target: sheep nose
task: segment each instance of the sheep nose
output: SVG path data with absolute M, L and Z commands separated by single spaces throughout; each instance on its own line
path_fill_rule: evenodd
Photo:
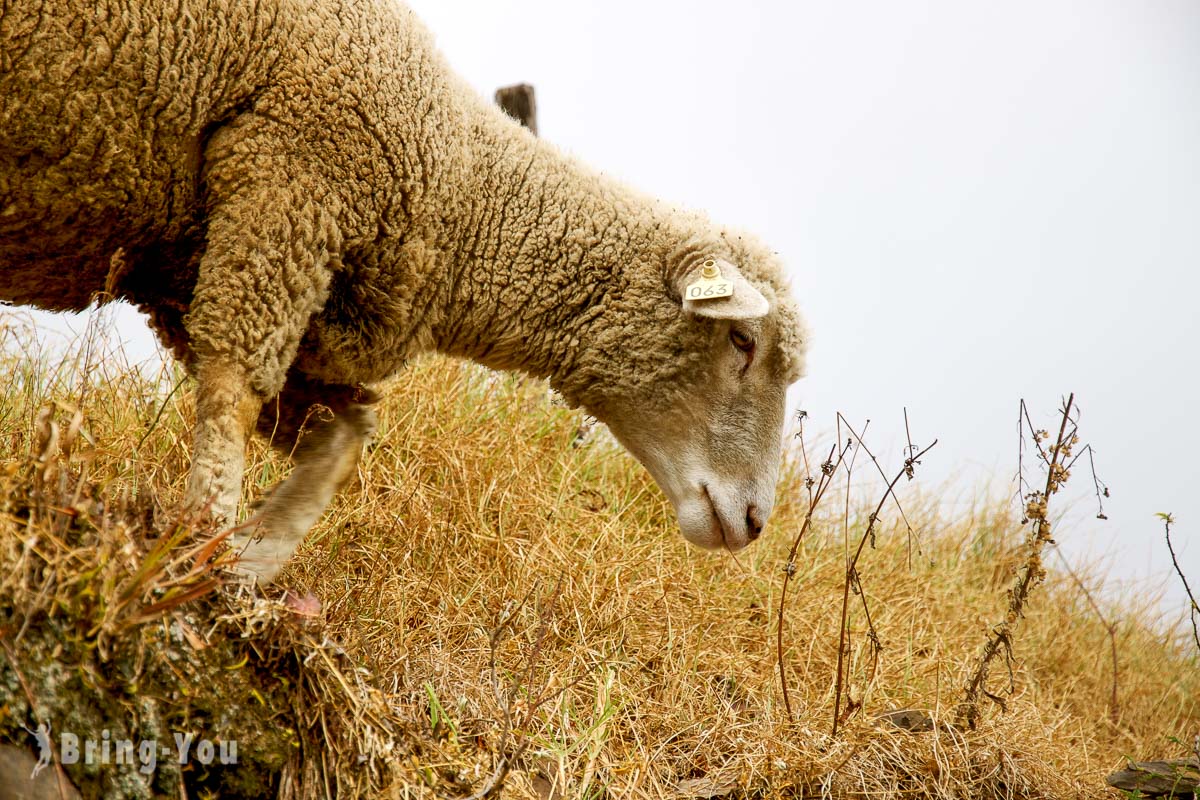
M 746 520 L 749 540 L 754 540 L 758 538 L 763 530 L 764 524 L 760 516 L 759 511 L 756 505 L 751 504 L 747 509 Z

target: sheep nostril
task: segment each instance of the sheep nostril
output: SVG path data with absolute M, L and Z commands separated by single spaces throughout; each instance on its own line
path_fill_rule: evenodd
M 760 535 L 764 526 L 760 516 L 757 506 L 751 505 L 747 508 L 746 520 L 749 540 L 756 540 Z

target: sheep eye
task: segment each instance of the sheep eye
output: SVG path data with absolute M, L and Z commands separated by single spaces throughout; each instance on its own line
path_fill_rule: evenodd
M 733 345 L 739 350 L 750 355 L 754 350 L 755 346 L 755 342 L 754 338 L 736 329 L 732 329 L 730 333 L 730 339 Z

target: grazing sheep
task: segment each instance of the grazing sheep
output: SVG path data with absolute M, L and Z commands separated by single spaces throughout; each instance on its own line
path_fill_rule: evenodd
M 667 492 L 686 538 L 704 547 L 737 550 L 759 535 L 774 501 L 786 389 L 803 371 L 801 324 L 775 256 L 757 242 L 646 197 L 577 163 L 508 119 L 450 72 L 412 12 L 388 0 L 59 0 L 9 4 L 0 17 L 0 299 L 56 310 L 81 310 L 98 295 L 126 299 L 147 312 L 158 335 L 196 377 L 198 404 L 188 501 L 232 522 L 239 502 L 247 436 L 256 428 L 297 459 L 293 473 L 264 501 L 244 549 L 242 567 L 262 581 L 271 580 L 350 474 L 375 422 L 368 386 L 394 374 L 414 354 L 435 350 L 546 378 L 568 400 L 603 420 Z M 732 296 L 699 300 L 683 296 L 706 268 L 732 287 Z M 333 411 L 299 438 L 306 412 L 316 402 Z

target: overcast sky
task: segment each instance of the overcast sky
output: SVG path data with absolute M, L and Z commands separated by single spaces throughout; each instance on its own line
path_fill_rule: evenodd
M 1183 608 L 1182 591 L 1166 573 L 1169 563 L 1156 511 L 1173 511 L 1186 568 L 1200 584 L 1200 434 L 1197 423 L 1200 269 L 1200 5 L 1191 0 L 1135 2 L 1043 0 L 1002 4 L 953 0 L 896 3 L 730 2 L 478 3 L 465 0 L 417 0 L 414 4 L 453 63 L 481 92 L 522 80 L 537 86 L 541 134 L 613 175 L 758 233 L 784 255 L 813 331 L 809 376 L 798 389 L 798 403 L 821 426 L 839 411 L 858 423 L 871 418 L 871 442 L 899 457 L 906 406 L 918 445 L 939 438 L 921 479 L 932 488 L 950 479 L 961 498 L 1008 491 L 1015 467 L 1017 406 L 1023 396 L 1047 428 L 1064 394 L 1075 391 L 1082 410 L 1082 436 L 1096 448 L 1098 471 L 1111 488 L 1106 524 L 1095 519 L 1088 472 L 1076 470 L 1073 494 L 1082 498 L 1058 538 L 1074 559 L 1102 558 L 1121 575 L 1151 576 L 1147 590 L 1167 589 L 1175 608 Z
M 1158 511 L 1176 514 L 1175 536 L 1194 585 L 1200 582 L 1200 430 L 1196 423 L 1200 326 L 1200 4 L 1190 0 L 1018 0 L 1014 2 L 629 2 L 418 0 L 412 3 L 454 65 L 482 93 L 522 80 L 536 85 L 541 134 L 584 160 L 643 189 L 758 233 L 784 256 L 813 332 L 809 376 L 799 385 L 796 401 L 822 426 L 839 411 L 856 422 L 871 418 L 871 442 L 898 458 L 906 406 L 918 445 L 940 438 L 920 478 L 933 489 L 951 480 L 949 496 L 976 497 L 987 488 L 1004 495 L 1015 467 L 1017 403 L 1023 396 L 1046 428 L 1063 395 L 1074 390 L 1083 410 L 1082 435 L 1096 449 L 1098 470 L 1112 491 L 1106 524 L 1095 520 L 1087 471 L 1076 471 L 1074 493 L 1084 498 L 1057 537 L 1074 560 L 1100 557 L 1121 576 L 1141 578 L 1144 591 L 1164 591 L 1177 615 L 1184 608 L 1182 590 L 1170 576 Z

